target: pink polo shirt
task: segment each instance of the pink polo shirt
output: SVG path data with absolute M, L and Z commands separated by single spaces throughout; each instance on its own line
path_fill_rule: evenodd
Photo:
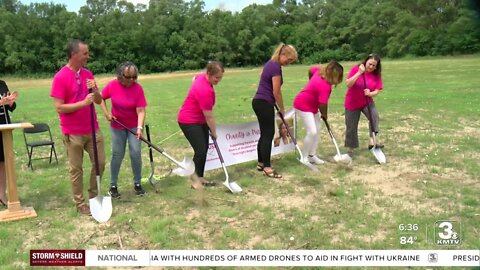
M 114 79 L 105 86 L 102 91 L 102 97 L 104 100 L 111 99 L 111 114 L 116 117 L 118 121 L 125 125 L 130 129 L 138 127 L 138 119 L 137 108 L 145 108 L 147 104 L 143 89 L 139 83 L 135 82 L 128 87 L 124 86 L 116 79 Z M 110 125 L 112 128 L 119 129 L 124 129 L 124 128 L 112 121 Z
M 322 78 L 317 71 L 312 77 L 302 91 L 298 93 L 294 100 L 293 105 L 295 109 L 305 112 L 317 113 L 319 109 L 319 104 L 328 104 L 329 98 L 331 94 L 332 88 L 330 84 L 326 80 Z
M 367 103 L 364 92 L 364 78 L 362 74 L 356 81 L 352 87 L 348 88 L 345 99 L 345 108 L 351 111 L 355 110 L 359 110 L 366 106 Z M 383 90 L 383 85 L 381 77 L 374 74 L 375 73 L 364 72 L 366 81 L 366 86 L 370 91 L 379 90 Z M 355 65 L 350 71 L 347 78 L 351 78 L 353 76 L 358 72 L 359 66 Z M 368 97 L 369 103 L 374 102 L 373 98 Z
M 64 104 L 72 104 L 84 100 L 89 92 L 86 83 L 86 79 L 94 79 L 93 75 L 89 70 L 82 68 L 76 73 L 66 66 L 65 66 L 55 74 L 52 84 L 50 96 L 64 101 Z M 90 110 L 91 106 L 86 106 L 74 112 L 70 113 L 60 113 L 59 116 L 61 128 L 63 134 L 80 135 L 90 134 L 92 132 L 91 123 L 91 112 Z M 94 108 L 94 121 L 95 129 L 98 130 L 98 124 Z
M 178 123 L 183 124 L 205 124 L 206 120 L 203 111 L 212 111 L 215 104 L 215 93 L 213 87 L 207 79 L 206 73 L 202 73 L 195 76 L 194 80 L 186 98 L 178 114 Z

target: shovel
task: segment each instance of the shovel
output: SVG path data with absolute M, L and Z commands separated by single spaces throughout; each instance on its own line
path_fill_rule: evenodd
M 314 171 L 318 171 L 318 168 L 314 165 L 308 162 L 305 162 L 304 159 L 302 152 L 299 147 L 297 143 L 296 139 L 291 133 L 290 128 L 286 121 L 285 120 L 283 115 L 280 111 L 277 105 L 275 103 L 275 107 L 281 119 L 287 130 L 288 134 L 292 140 L 300 156 L 298 160 L 304 165 L 308 167 Z
M 155 170 L 152 147 L 149 147 L 149 158 L 150 162 L 151 172 L 148 178 L 149 183 L 151 184 L 154 189 L 157 194 L 158 192 L 156 185 L 160 179 L 157 178 L 154 174 Z M 147 139 L 151 144 L 151 142 L 149 126 L 148 123 L 145 127 L 146 129 Z
M 112 206 L 111 197 L 109 196 L 104 197 L 100 195 L 101 193 L 100 175 L 97 146 L 95 129 L 94 116 L 95 112 L 94 111 L 94 105 L 93 102 L 90 106 L 91 121 L 92 135 L 93 146 L 94 156 L 94 163 L 96 176 L 97 188 L 98 192 L 96 197 L 90 199 L 89 201 L 90 207 L 90 211 L 94 219 L 100 223 L 104 223 L 104 222 L 108 221 L 111 216 L 112 212 Z M 90 88 L 90 92 L 92 91 Z
M 328 122 L 326 118 L 321 117 L 325 124 L 329 134 L 336 149 L 337 153 L 334 157 L 334 159 L 336 162 L 340 162 L 350 165 L 352 161 L 351 157 L 347 154 L 341 154 L 333 133 Z
M 179 167 L 171 171 L 177 175 L 182 176 L 189 176 L 193 174 L 195 170 L 195 168 L 194 164 L 192 160 L 186 157 L 184 157 L 183 161 L 179 162 L 169 155 L 163 150 L 147 140 L 144 137 L 140 136 L 139 140 L 141 140 L 152 148 L 159 152 Z M 113 121 L 118 124 L 124 128 L 129 132 L 135 135 L 138 135 L 133 131 L 117 120 L 112 118 Z
M 225 182 L 224 180 L 223 185 L 227 187 L 232 193 L 238 193 L 242 191 L 242 188 L 235 182 L 230 182 L 229 176 L 225 166 L 223 156 L 222 158 L 221 152 L 216 140 L 217 139 L 212 136 L 211 137 L 213 142 L 219 158 L 226 177 Z
M 379 164 L 385 164 L 386 162 L 386 158 L 382 150 L 380 150 L 382 149 L 377 147 L 376 138 L 375 132 L 373 128 L 373 120 L 369 104 L 369 100 L 367 96 L 365 96 L 367 102 L 367 106 L 370 130 L 372 137 L 374 146 L 370 149 L 371 152 L 377 160 Z M 363 74 L 364 88 L 365 89 L 367 89 L 366 82 L 365 74 Z

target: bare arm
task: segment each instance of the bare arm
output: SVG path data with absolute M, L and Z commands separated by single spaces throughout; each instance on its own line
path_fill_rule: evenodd
M 321 117 L 325 119 L 328 119 L 328 104 L 324 104 L 322 102 L 319 106 L 319 110 L 321 114 Z
M 285 110 L 282 93 L 281 92 L 281 76 L 273 76 L 272 79 L 273 93 L 275 100 L 276 103 L 279 107 L 279 109 L 283 116 L 284 114 L 285 116 Z
M 214 138 L 217 138 L 216 128 L 215 121 L 214 117 L 213 112 L 212 110 L 208 111 L 203 111 L 203 113 L 206 119 L 207 124 L 210 130 L 210 132 Z
M 142 135 L 144 122 L 146 113 L 145 107 L 137 107 L 136 110 L 138 116 L 137 125 L 137 138 L 138 138 Z
M 352 87 L 355 83 L 358 78 L 363 74 L 365 70 L 365 66 L 363 64 L 361 65 L 360 65 L 358 70 L 356 74 L 346 80 L 346 84 L 348 88 Z
M 76 111 L 80 109 L 93 103 L 94 95 L 95 94 L 91 93 L 86 96 L 84 100 L 76 102 L 76 103 L 65 104 L 63 99 L 55 98 L 54 99 L 54 105 L 56 112 L 62 114 L 71 113 Z
M 105 117 L 108 121 L 112 121 L 112 116 L 109 112 L 106 105 L 106 101 L 104 100 L 103 99 L 100 105 L 101 108 L 103 112 Z
M 365 95 L 370 97 L 374 97 L 378 95 L 380 91 L 379 89 L 375 89 L 374 91 L 370 91 L 367 89 L 365 89 Z

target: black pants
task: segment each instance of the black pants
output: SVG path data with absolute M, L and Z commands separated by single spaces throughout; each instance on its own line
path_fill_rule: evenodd
M 271 154 L 272 142 L 274 137 L 275 131 L 275 119 L 274 106 L 266 101 L 258 99 L 253 99 L 252 103 L 252 107 L 257 117 L 259 123 L 260 131 L 260 138 L 258 142 L 257 147 L 258 162 L 263 163 L 264 167 L 271 167 Z
M 207 124 L 184 124 L 178 123 L 182 131 L 192 147 L 194 151 L 193 161 L 195 165 L 195 170 L 196 174 L 200 177 L 204 177 L 204 170 L 207 157 L 209 137 L 209 129 Z

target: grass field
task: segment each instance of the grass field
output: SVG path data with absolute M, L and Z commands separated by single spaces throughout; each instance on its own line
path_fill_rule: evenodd
M 113 201 L 113 216 L 107 224 L 98 224 L 90 217 L 80 216 L 75 210 L 71 197 L 71 189 L 57 115 L 49 96 L 51 80 L 25 80 L 5 78 L 10 88 L 20 93 L 12 119 L 16 122 L 48 122 L 53 130 L 60 165 L 49 165 L 46 160 L 34 161 L 35 171 L 27 168 L 27 157 L 21 131 L 14 132 L 19 197 L 23 206 L 34 206 L 38 218 L 2 223 L 0 227 L 0 265 L 9 268 L 28 268 L 30 249 L 320 249 L 444 249 L 433 243 L 434 223 L 438 220 L 455 220 L 462 225 L 462 245 L 451 249 L 480 249 L 480 105 L 479 79 L 480 55 L 475 56 L 383 61 L 384 91 L 375 99 L 381 118 L 381 138 L 386 146 L 384 150 L 388 160 L 386 165 L 377 165 L 371 153 L 366 150 L 368 131 L 366 118 L 362 118 L 360 125 L 361 149 L 355 154 L 353 164 L 348 167 L 330 162 L 321 166 L 318 174 L 297 163 L 294 152 L 274 158 L 273 164 L 284 176 L 284 180 L 272 180 L 255 171 L 255 161 L 229 167 L 229 176 L 243 187 L 244 192 L 233 196 L 221 185 L 198 192 L 191 189 L 188 179 L 175 176 L 166 177 L 158 184 L 159 194 L 146 184 L 147 197 L 139 198 L 134 196 L 128 158 L 124 161 L 119 182 L 122 199 Z M 139 81 L 144 86 L 149 104 L 146 122 L 150 124 L 153 141 L 158 142 L 179 130 L 175 118 L 191 83 L 192 72 L 140 76 Z M 216 123 L 241 123 L 255 120 L 251 105 L 261 68 L 226 70 L 223 81 L 217 86 Z M 294 97 L 307 81 L 307 66 L 295 65 L 284 68 L 283 96 L 290 108 Z M 332 92 L 329 110 L 330 122 L 338 140 L 343 146 L 344 130 L 343 101 L 346 88 L 344 82 Z M 187 142 L 180 132 L 160 144 L 172 156 L 194 155 Z M 102 181 L 103 192 L 107 191 L 109 184 L 110 135 L 107 121 L 99 114 L 101 128 L 106 139 L 107 165 Z M 400 244 L 400 224 L 418 224 L 419 228 L 414 244 Z M 332 160 L 335 150 L 323 128 L 318 153 L 328 160 Z M 156 174 L 162 175 L 172 166 L 166 159 L 155 154 Z M 224 180 L 223 170 L 215 170 L 206 174 L 207 178 L 220 182 Z M 147 148 L 143 147 L 144 177 L 150 174 Z M 113 75 L 97 76 L 98 85 L 103 86 Z M 354 63 L 343 63 L 346 75 Z M 89 162 L 84 162 L 86 171 L 90 170 Z

